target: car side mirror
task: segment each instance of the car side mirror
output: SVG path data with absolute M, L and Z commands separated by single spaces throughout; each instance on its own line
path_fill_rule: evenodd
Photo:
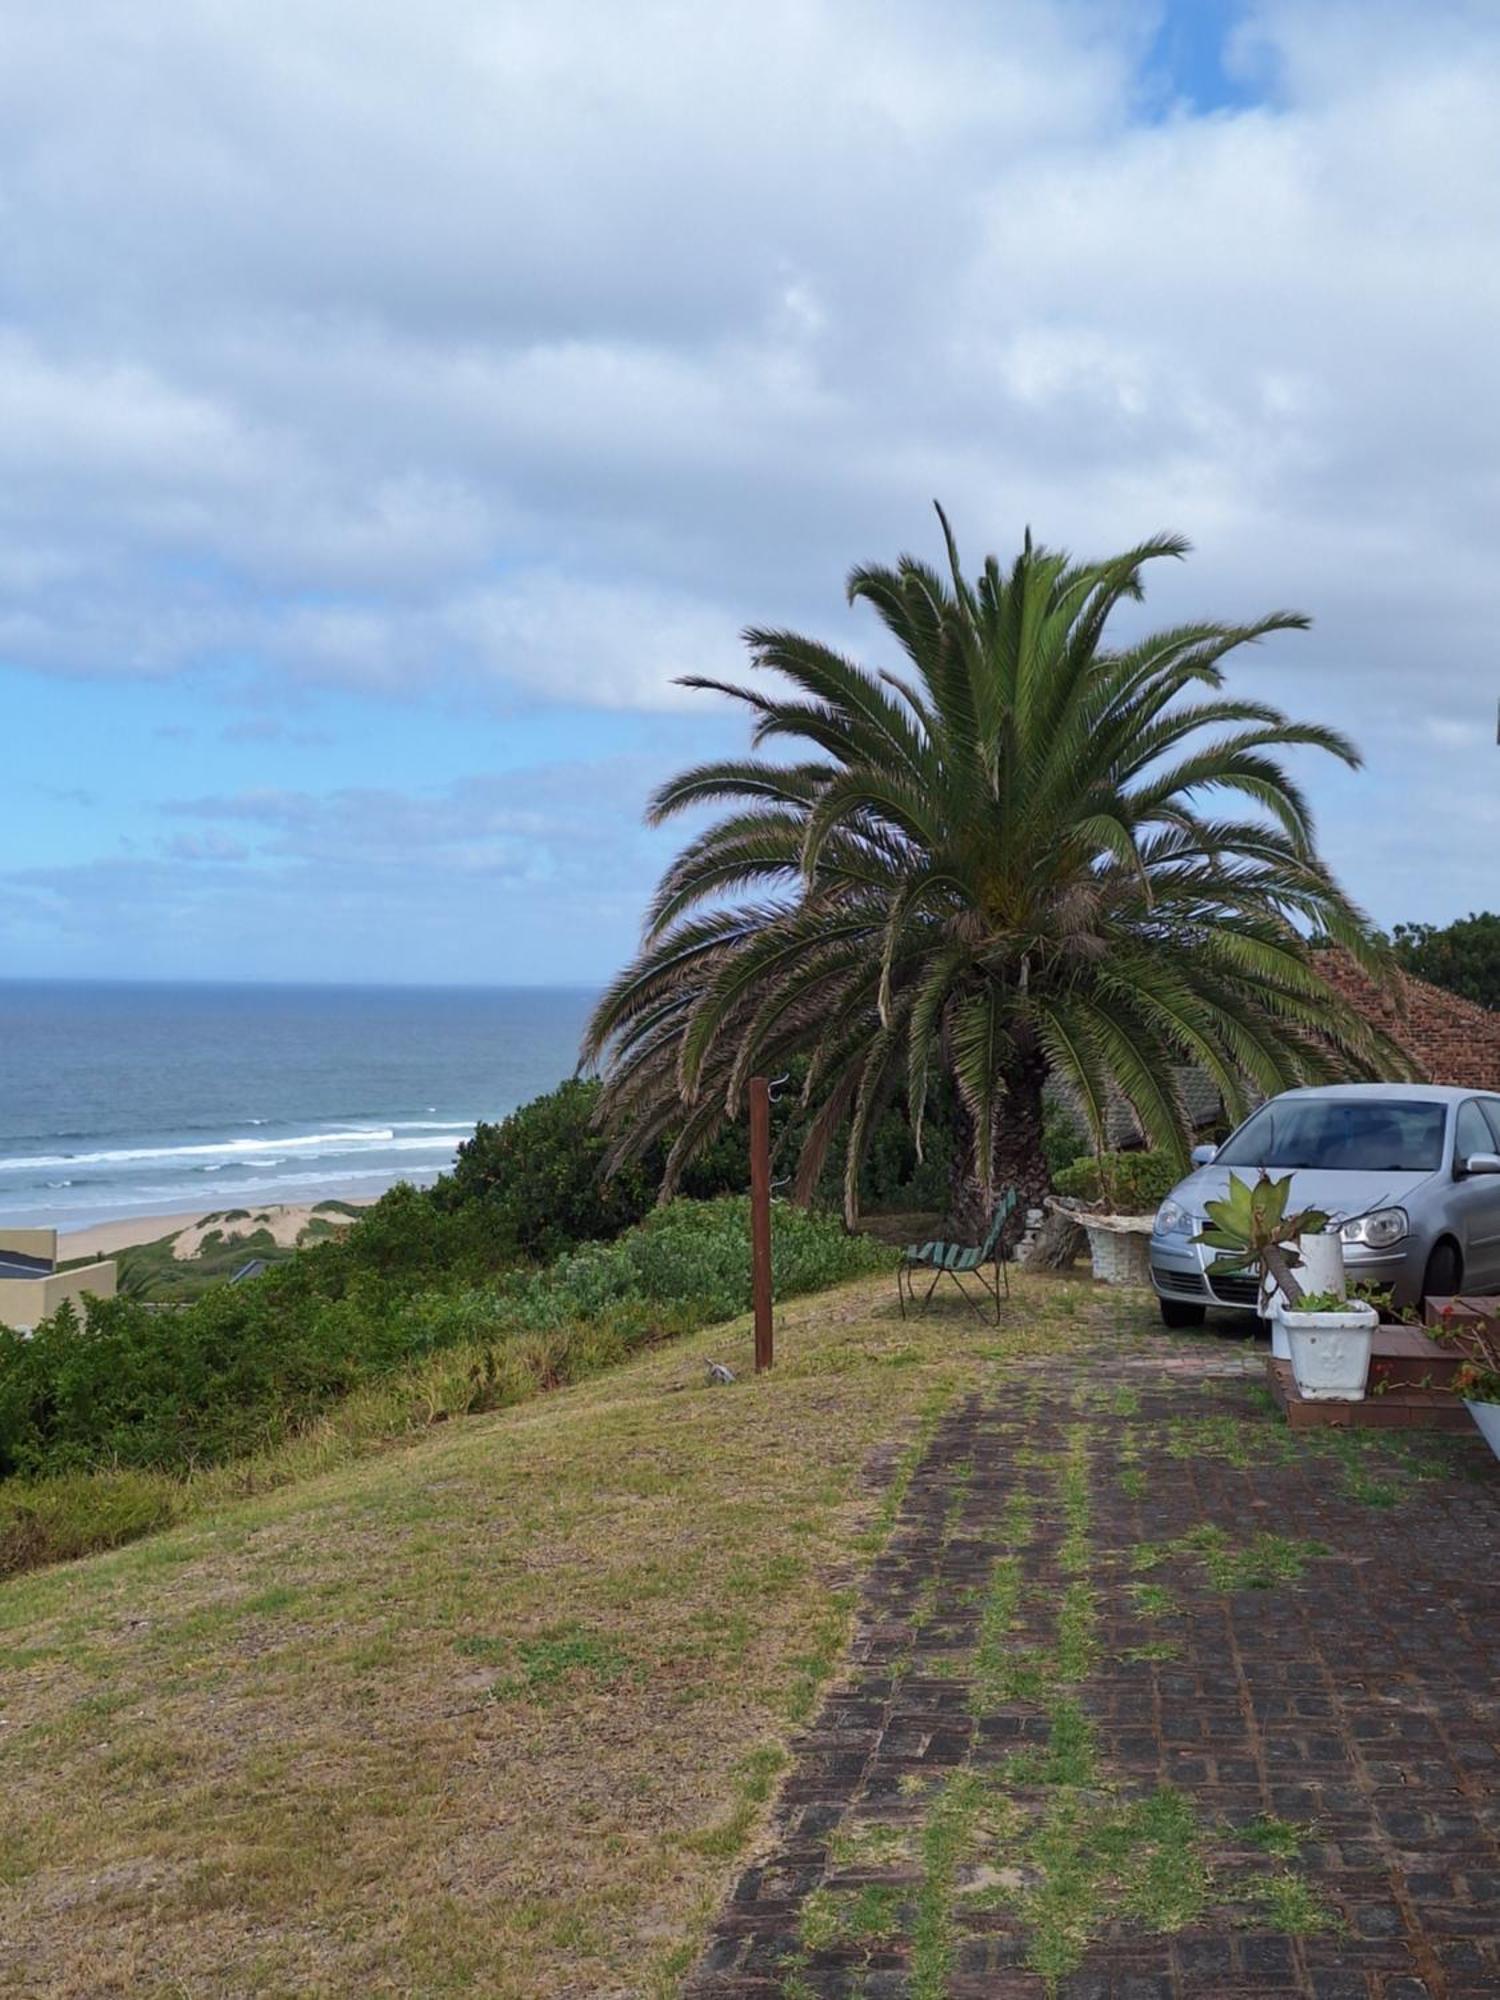
M 1462 1172 L 1465 1176 L 1476 1175 L 1500 1175 L 1500 1153 L 1483 1152 L 1469 1155 L 1462 1163 Z
M 1202 1144 L 1192 1148 L 1190 1156 L 1191 1162 L 1195 1167 L 1201 1167 L 1212 1163 L 1216 1157 L 1219 1149 L 1215 1144 Z

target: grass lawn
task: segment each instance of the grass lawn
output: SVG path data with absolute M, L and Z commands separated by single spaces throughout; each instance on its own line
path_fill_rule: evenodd
M 746 1322 L 710 1329 L 593 1381 L 510 1411 L 439 1425 L 415 1441 L 261 1497 L 231 1502 L 136 1545 L 0 1586 L 0 1991 L 59 1995 L 669 1994 L 694 1956 L 737 1859 L 755 1839 L 794 1725 L 806 1719 L 843 1643 L 858 1572 L 881 1538 L 924 1432 L 964 1389 L 1001 1381 L 1009 1358 L 1089 1346 L 1103 1322 L 1148 1336 L 1150 1312 L 1080 1283 L 1020 1279 L 998 1333 L 953 1302 L 924 1322 L 902 1324 L 888 1276 L 791 1302 L 778 1316 L 779 1367 L 755 1381 Z M 706 1359 L 726 1359 L 742 1376 L 732 1387 L 706 1386 Z

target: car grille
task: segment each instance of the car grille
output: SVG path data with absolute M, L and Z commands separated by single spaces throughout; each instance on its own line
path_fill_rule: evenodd
M 1212 1295 L 1223 1304 L 1252 1309 L 1259 1303 L 1260 1277 L 1254 1273 L 1216 1275 L 1211 1282 Z
M 1181 1272 L 1153 1266 L 1151 1272 L 1154 1283 L 1163 1290 L 1187 1293 L 1202 1293 L 1205 1289 L 1205 1281 L 1200 1272 Z

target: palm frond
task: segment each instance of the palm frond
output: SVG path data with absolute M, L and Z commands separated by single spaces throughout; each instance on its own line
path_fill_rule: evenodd
M 1284 762 L 1288 750 L 1359 762 L 1344 734 L 1229 689 L 1225 664 L 1239 651 L 1308 622 L 1294 611 L 1238 623 L 1189 622 L 1111 645 L 1114 612 L 1141 598 L 1148 566 L 1187 554 L 1182 537 L 1158 535 L 1101 562 L 1080 562 L 1027 536 L 1014 559 L 965 573 L 950 521 L 939 507 L 942 562 L 910 555 L 850 573 L 849 599 L 872 609 L 903 655 L 899 672 L 872 670 L 799 633 L 755 626 L 746 635 L 753 665 L 779 678 L 764 689 L 692 674 L 685 684 L 749 708 L 753 746 L 792 745 L 786 765 L 751 756 L 701 762 L 661 787 L 648 807 L 652 823 L 709 807 L 719 815 L 685 843 L 657 886 L 640 951 L 598 1002 L 581 1057 L 603 1069 L 613 1158 L 639 1157 L 668 1142 L 668 1182 L 737 1108 L 754 1068 L 800 1062 L 807 1121 L 796 1186 L 809 1199 L 840 1132 L 846 1134 L 845 1210 L 857 1213 L 861 1162 L 881 1109 L 903 1092 L 919 1155 L 937 1078 L 951 1084 L 965 1151 L 954 1171 L 987 1198 L 998 1159 L 1031 1190 L 1044 1185 L 1038 1092 L 1045 1071 L 1063 1083 L 1100 1139 L 1113 1102 L 1128 1102 L 1149 1141 L 1181 1155 L 1187 1124 L 1173 1076 L 1186 1064 L 1210 1077 L 1233 1116 L 1253 1094 L 1328 1074 L 1399 1073 L 1406 1058 L 1321 975 L 1312 939 L 1332 941 L 1380 981 L 1389 955 L 1317 854 L 1310 797 Z

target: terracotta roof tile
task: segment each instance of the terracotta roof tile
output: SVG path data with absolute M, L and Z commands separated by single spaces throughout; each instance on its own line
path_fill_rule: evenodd
M 1399 970 L 1386 986 L 1379 985 L 1342 951 L 1328 950 L 1318 953 L 1318 969 L 1345 1000 L 1404 1049 L 1431 1083 L 1500 1090 L 1500 1014 Z

